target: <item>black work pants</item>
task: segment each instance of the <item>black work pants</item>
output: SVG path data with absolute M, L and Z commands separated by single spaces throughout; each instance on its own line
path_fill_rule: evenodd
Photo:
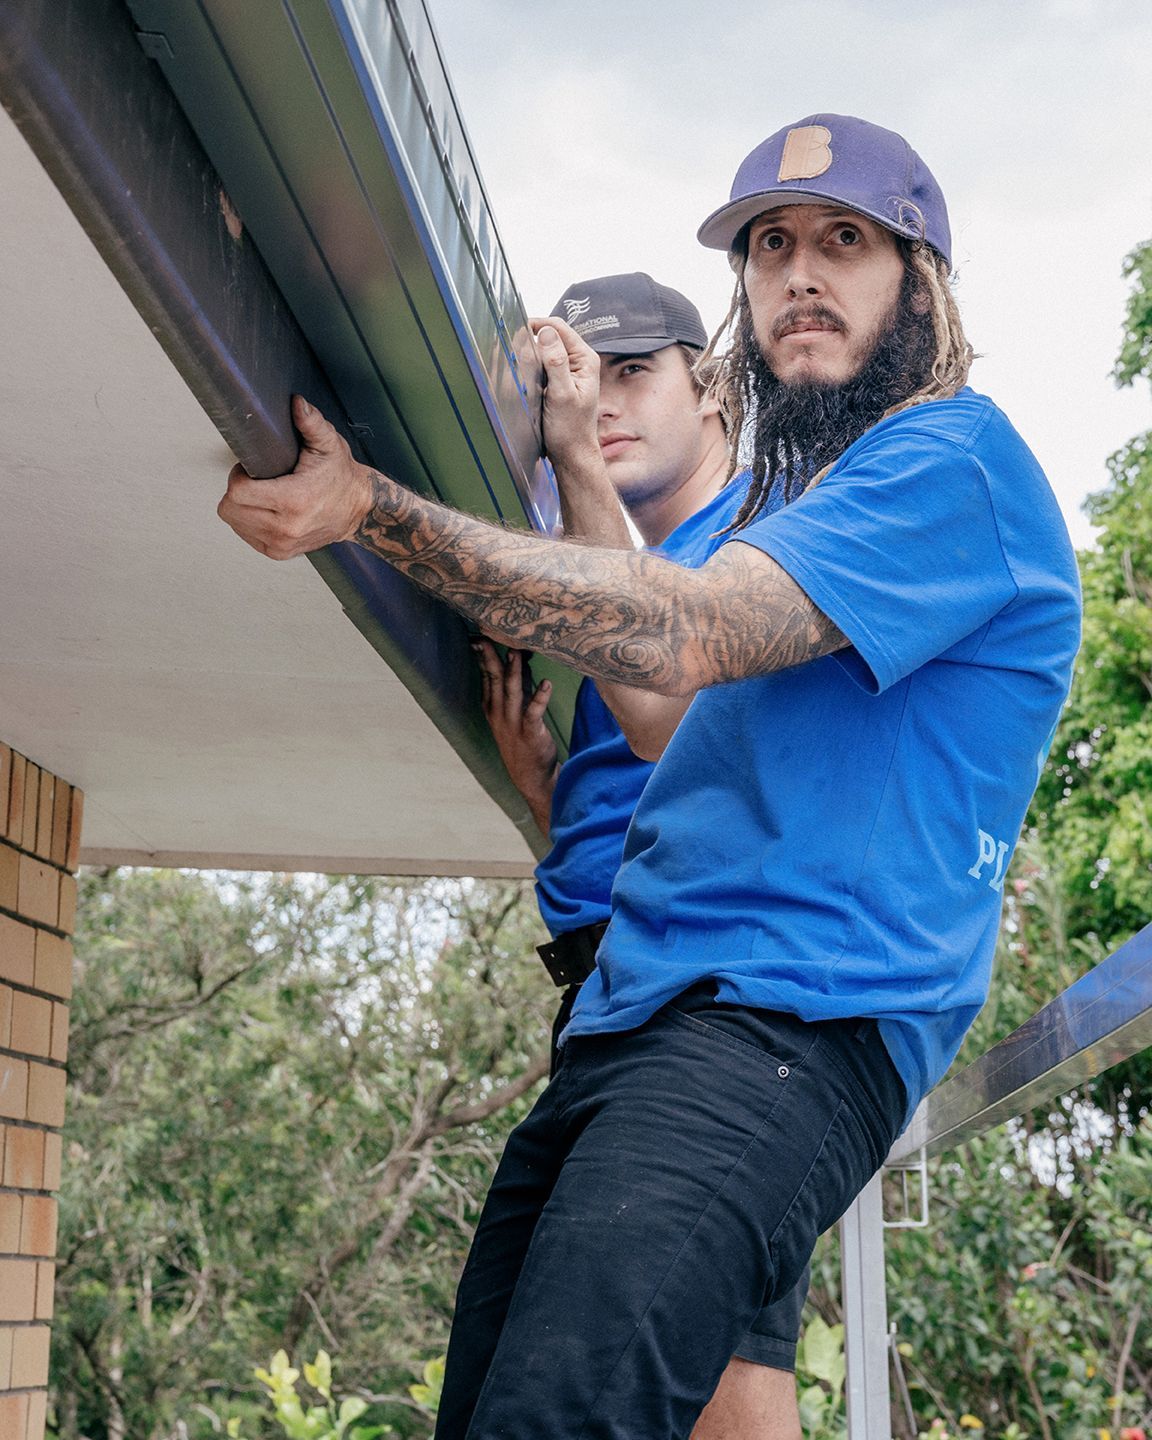
M 448 1440 L 675 1440 L 686 1437 L 761 1310 L 796 1287 L 818 1236 L 837 1220 L 882 1162 L 904 1116 L 904 1088 L 871 1021 L 802 1022 L 792 1015 L 715 1003 L 713 985 L 705 982 L 680 996 L 636 1031 L 569 1039 L 556 1076 L 509 1142 L 488 1197 L 460 1286 L 436 1436 Z

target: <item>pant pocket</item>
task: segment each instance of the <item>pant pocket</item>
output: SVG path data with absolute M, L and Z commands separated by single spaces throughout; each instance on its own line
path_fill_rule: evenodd
M 818 1029 L 790 1014 L 714 1001 L 713 988 L 705 994 L 698 986 L 673 1000 L 660 1013 L 661 1018 L 729 1048 L 750 1053 L 768 1065 L 784 1078 L 803 1063 L 818 1038 Z
M 841 1099 L 835 1110 L 805 1178 L 769 1242 L 776 1280 L 775 1293 L 779 1295 L 796 1282 L 810 1258 L 818 1238 L 838 1221 L 878 1168 L 871 1141 L 845 1101 Z

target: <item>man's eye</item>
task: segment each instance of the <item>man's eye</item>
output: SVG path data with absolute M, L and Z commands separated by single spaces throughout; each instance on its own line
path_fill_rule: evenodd
M 784 237 L 778 233 L 769 233 L 762 237 L 761 244 L 764 249 L 777 250 L 784 246 Z
M 849 246 L 857 244 L 860 237 L 858 231 L 852 227 L 844 227 L 838 232 L 838 237 L 841 244 Z

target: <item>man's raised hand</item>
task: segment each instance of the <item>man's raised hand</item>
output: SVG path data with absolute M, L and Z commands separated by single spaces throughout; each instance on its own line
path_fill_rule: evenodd
M 543 412 L 544 447 L 554 465 L 572 465 L 600 457 L 597 435 L 597 417 L 599 398 L 600 357 L 564 322 L 555 317 L 531 320 L 545 376 Z
M 270 558 L 283 561 L 338 541 L 352 539 L 373 504 L 374 495 L 370 472 L 355 461 L 346 442 L 318 410 L 298 395 L 292 397 L 292 417 L 303 444 L 293 472 L 273 479 L 255 479 L 239 464 L 229 474 L 227 493 L 218 506 L 218 514 L 248 544 Z

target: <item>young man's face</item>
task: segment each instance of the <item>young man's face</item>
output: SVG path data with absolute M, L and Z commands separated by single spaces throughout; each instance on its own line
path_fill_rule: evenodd
M 867 359 L 897 305 L 904 269 L 893 233 L 851 210 L 819 204 L 798 204 L 767 211 L 750 223 L 744 280 L 757 341 L 768 366 L 783 384 L 839 384 L 852 378 Z
M 625 506 L 631 508 L 673 495 L 698 466 L 705 448 L 705 418 L 717 412 L 715 402 L 704 402 L 692 379 L 685 356 L 678 346 L 673 345 L 645 355 L 601 355 L 598 439 L 610 477 Z

